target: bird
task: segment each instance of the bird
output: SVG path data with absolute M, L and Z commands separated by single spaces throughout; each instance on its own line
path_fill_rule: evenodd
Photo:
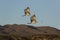
M 37 20 L 36 22 L 36 18 L 35 14 L 32 16 L 31 16 L 30 20 L 32 24 L 36 24 Z
M 30 8 L 28 7 L 24 9 L 24 11 L 25 15 L 23 16 L 30 16 Z
M 36 24 L 37 22 L 35 14 L 31 16 L 30 19 L 30 23 L 27 24 Z

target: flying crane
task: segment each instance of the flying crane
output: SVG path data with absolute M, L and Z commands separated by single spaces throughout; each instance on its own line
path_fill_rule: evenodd
M 28 7 L 25 9 L 24 10 L 25 16 L 29 16 L 30 14 L 30 8 Z
M 30 20 L 32 24 L 36 24 L 37 23 L 35 13 L 34 15 L 30 17 Z

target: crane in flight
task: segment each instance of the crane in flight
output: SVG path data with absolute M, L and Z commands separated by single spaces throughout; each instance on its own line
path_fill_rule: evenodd
M 25 15 L 23 16 L 29 16 L 30 14 L 30 8 L 28 7 L 24 9 L 24 11 Z
M 34 15 L 30 17 L 30 20 L 32 24 L 36 24 L 37 23 L 35 13 Z

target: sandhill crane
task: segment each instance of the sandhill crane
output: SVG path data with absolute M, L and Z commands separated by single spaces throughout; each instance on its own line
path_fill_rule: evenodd
M 30 14 L 30 8 L 28 7 L 25 9 L 24 10 L 25 16 L 29 16 Z
M 30 20 L 32 24 L 36 24 L 37 23 L 35 14 L 32 16 L 31 16 Z

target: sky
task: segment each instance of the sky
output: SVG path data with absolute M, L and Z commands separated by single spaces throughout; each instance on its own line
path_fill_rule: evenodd
M 0 0 L 0 25 L 13 24 L 24 24 L 36 26 L 49 26 L 54 27 L 60 29 L 60 0 Z M 34 14 L 35 14 L 38 22 L 37 24 L 28 24 L 26 23 L 30 23 L 30 17 Z M 24 10 L 26 7 L 30 7 L 31 16 L 27 16 L 23 17 L 22 15 L 24 15 Z

